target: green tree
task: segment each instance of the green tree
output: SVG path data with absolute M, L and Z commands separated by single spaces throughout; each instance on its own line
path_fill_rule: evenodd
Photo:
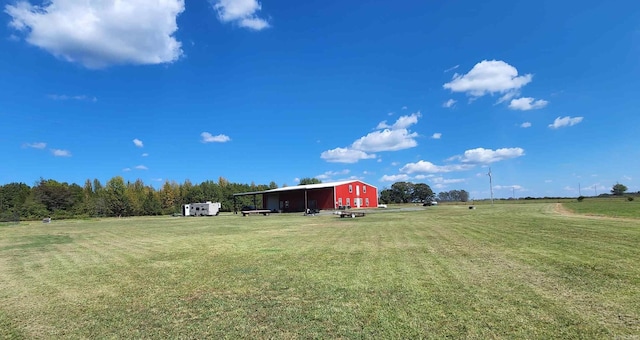
M 428 200 L 432 200 L 434 198 L 434 194 L 431 188 L 427 184 L 423 183 L 417 183 L 413 185 L 413 189 L 411 193 L 411 200 L 414 201 L 418 201 L 423 202 Z
M 617 183 L 612 187 L 611 192 L 613 195 L 620 196 L 624 194 L 628 189 L 625 185 L 618 183 Z
M 322 182 L 322 181 L 316 178 L 303 178 L 299 181 L 299 185 L 317 184 L 323 183 Z
M 391 185 L 391 198 L 392 202 L 397 203 L 407 203 L 411 201 L 412 197 L 413 187 L 414 187 L 413 183 L 407 182 L 397 182 Z
M 107 208 L 111 216 L 129 216 L 131 213 L 131 203 L 126 194 L 126 187 L 124 180 L 121 176 L 116 176 L 108 181 L 104 189 Z

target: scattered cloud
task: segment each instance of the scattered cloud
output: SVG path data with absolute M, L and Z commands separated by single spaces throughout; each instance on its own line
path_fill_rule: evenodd
M 331 150 L 325 151 L 321 153 L 321 158 L 328 162 L 347 163 L 355 163 L 360 160 L 376 158 L 376 154 L 368 154 L 364 151 L 347 148 L 336 148 Z
M 391 130 L 393 129 L 384 129 L 386 130 L 372 132 L 356 141 L 352 144 L 351 148 L 358 150 L 369 152 L 390 151 L 396 151 L 411 148 L 417 146 L 417 141 L 414 139 L 419 135 L 416 133 L 412 133 L 405 129 Z
M 520 110 L 525 111 L 535 109 L 539 109 L 545 107 L 548 103 L 548 101 L 540 99 L 536 100 L 530 97 L 523 97 L 516 99 L 512 99 L 509 105 L 509 108 L 515 110 Z
M 407 106 L 403 106 L 401 109 L 403 110 L 407 110 L 409 108 Z
M 135 166 L 135 169 L 140 170 L 148 170 L 148 167 L 147 167 L 143 165 L 139 165 Z
M 148 153 L 144 153 L 140 156 L 144 157 L 148 157 L 150 155 Z
M 520 95 L 520 91 L 516 90 L 514 90 L 506 93 L 502 96 L 500 97 L 496 103 L 496 105 L 510 100 L 514 98 L 515 97 Z
M 408 175 L 404 174 L 399 174 L 397 175 L 385 175 L 380 178 L 380 181 L 383 182 L 394 182 L 403 181 L 407 181 L 411 178 Z
M 448 185 L 446 184 L 453 184 L 466 182 L 466 180 L 464 179 L 446 179 L 442 177 L 432 177 L 431 180 L 432 183 Z
M 511 185 L 507 186 L 499 185 L 495 185 L 493 188 L 497 190 L 516 190 L 520 191 L 523 190 L 523 187 L 519 185 Z
M 33 143 L 27 143 L 23 144 L 23 147 L 28 148 L 41 149 L 45 149 L 47 145 L 45 142 L 35 142 Z
M 454 106 L 457 101 L 453 99 L 450 99 L 445 102 L 444 102 L 442 106 L 446 108 L 450 108 Z
M 475 65 L 467 74 L 462 75 L 455 73 L 451 82 L 445 83 L 443 87 L 454 92 L 463 92 L 472 97 L 480 97 L 489 94 L 499 93 L 503 94 L 512 92 L 517 90 L 531 82 L 533 75 L 529 74 L 519 76 L 516 68 L 503 61 L 493 60 L 483 60 Z
M 525 122 L 521 124 L 520 127 L 524 128 L 528 128 L 532 126 L 533 125 L 529 122 Z
M 72 155 L 70 151 L 61 149 L 51 149 L 52 154 L 57 157 L 71 157 Z
M 182 55 L 181 44 L 173 36 L 178 28 L 176 21 L 177 17 L 185 9 L 184 0 L 165 0 L 161 1 L 143 0 L 115 1 L 88 1 L 50 0 L 34 6 L 29 1 L 20 1 L 13 5 L 5 5 L 5 13 L 12 17 L 9 26 L 23 33 L 27 42 L 42 49 L 63 60 L 79 63 L 88 68 L 101 68 L 118 64 L 157 64 L 174 62 Z
M 421 160 L 415 163 L 408 163 L 401 168 L 400 167 L 400 172 L 409 174 L 418 173 L 443 173 L 455 171 L 462 171 L 467 170 L 473 167 L 473 165 L 462 164 L 448 165 L 439 166 L 432 163 L 428 161 Z
M 214 0 L 212 2 L 213 8 L 217 11 L 218 17 L 222 22 L 233 22 L 237 24 L 241 27 L 247 28 L 258 31 L 270 27 L 269 23 L 265 20 L 256 16 L 256 13 L 262 9 L 262 5 L 257 0 Z
M 337 176 L 345 176 L 349 174 L 351 170 L 345 169 L 341 171 L 328 171 L 322 174 L 315 176 L 318 179 L 325 181 L 325 180 L 329 180 L 336 177 Z
M 211 133 L 207 132 L 202 132 L 201 134 L 202 140 L 200 140 L 204 143 L 210 143 L 214 142 L 221 143 L 227 142 L 231 140 L 230 137 L 227 136 L 223 134 L 221 134 L 214 136 Z
M 495 150 L 480 148 L 466 150 L 462 156 L 458 156 L 452 157 L 455 159 L 459 159 L 462 163 L 481 164 L 489 164 L 508 159 L 520 157 L 524 155 L 524 149 L 517 147 L 515 148 L 503 148 Z
M 354 163 L 362 159 L 369 159 L 377 157 L 369 152 L 396 151 L 411 148 L 417 146 L 417 140 L 418 134 L 407 130 L 411 125 L 416 124 L 421 116 L 419 112 L 413 114 L 399 117 L 394 124 L 388 125 L 385 120 L 377 125 L 377 130 L 366 135 L 353 142 L 350 146 L 343 148 L 339 147 L 328 151 L 322 152 L 321 157 L 327 161 L 332 162 Z
M 553 129 L 557 129 L 562 127 L 573 126 L 582 122 L 583 118 L 584 117 L 573 117 L 568 116 L 564 117 L 557 117 L 554 121 L 554 123 L 548 125 L 548 127 Z
M 448 73 L 449 72 L 457 69 L 457 67 L 458 69 L 460 65 L 456 65 L 454 66 L 449 68 L 445 70 L 444 69 L 444 73 Z
M 51 95 L 47 95 L 48 98 L 53 100 L 60 101 L 72 100 L 81 101 L 97 102 L 97 98 L 94 96 L 81 95 L 77 95 L 73 96 L 65 95 L 49 94 Z
M 137 139 L 133 139 L 133 142 L 136 147 L 142 148 L 144 146 L 142 141 L 136 138 Z
M 435 133 L 430 137 L 433 139 L 441 139 L 442 135 L 442 133 Z

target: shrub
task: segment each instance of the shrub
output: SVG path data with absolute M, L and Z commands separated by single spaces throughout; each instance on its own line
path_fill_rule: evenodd
M 578 202 L 582 202 L 583 201 L 585 197 L 583 196 L 579 196 L 577 199 Z
M 630 196 L 626 198 L 628 199 L 627 200 L 630 202 L 634 200 L 634 198 Z

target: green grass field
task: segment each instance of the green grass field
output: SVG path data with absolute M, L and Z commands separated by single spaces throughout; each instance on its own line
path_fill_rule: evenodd
M 0 226 L 0 338 L 423 338 L 513 338 L 640 339 L 640 218 L 598 218 L 572 215 L 552 203 L 482 205 L 473 210 L 461 205 L 444 205 L 409 211 L 394 209 L 373 212 L 362 218 L 344 219 L 329 215 L 307 216 L 290 214 L 244 217 L 229 214 L 206 218 L 177 218 L 169 217 L 39 222 Z

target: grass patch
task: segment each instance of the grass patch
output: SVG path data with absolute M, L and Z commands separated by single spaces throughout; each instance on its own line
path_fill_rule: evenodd
M 574 212 L 579 214 L 631 218 L 640 218 L 640 200 L 629 201 L 626 197 L 617 197 L 615 198 L 586 198 L 580 202 L 575 201 L 563 203 L 566 208 Z
M 0 246 L 0 337 L 17 338 L 152 338 L 488 338 L 610 338 L 640 335 L 640 268 L 636 265 L 640 255 L 640 222 L 613 219 L 603 220 L 579 218 L 555 213 L 555 204 L 531 204 L 481 206 L 474 210 L 455 205 L 409 211 L 393 210 L 370 212 L 363 218 L 341 219 L 334 216 L 305 216 L 289 214 L 244 217 L 228 214 L 210 218 L 174 218 L 164 217 L 55 222 L 46 226 L 36 223 L 2 230 Z

